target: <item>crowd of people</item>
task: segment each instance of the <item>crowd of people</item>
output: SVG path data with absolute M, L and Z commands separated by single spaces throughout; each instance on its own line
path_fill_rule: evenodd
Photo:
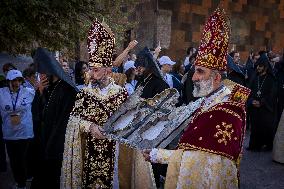
M 7 63 L 2 67 L 5 78 L 0 82 L 0 102 L 1 122 L 0 145 L 0 172 L 7 171 L 7 163 L 6 150 L 10 161 L 10 165 L 17 188 L 25 188 L 27 181 L 31 182 L 31 188 L 97 188 L 114 188 L 123 183 L 113 182 L 115 165 L 116 143 L 106 139 L 101 128 L 107 120 L 129 96 L 133 94 L 139 86 L 143 87 L 141 97 L 146 99 L 151 98 L 168 88 L 175 88 L 180 95 L 177 107 L 194 103 L 207 110 L 228 99 L 228 90 L 223 86 L 222 82 L 225 78 L 251 90 L 250 94 L 243 92 L 247 97 L 243 106 L 247 114 L 237 107 L 225 107 L 239 112 L 242 122 L 235 122 L 242 129 L 244 121 L 250 131 L 250 140 L 247 149 L 252 151 L 273 150 L 273 142 L 279 145 L 281 149 L 274 149 L 276 154 L 284 151 L 278 143 L 284 141 L 284 136 L 278 135 L 277 141 L 273 140 L 276 133 L 280 128 L 281 118 L 284 106 L 284 66 L 283 55 L 277 54 L 271 51 L 248 52 L 248 57 L 245 62 L 241 62 L 239 51 L 228 52 L 228 42 L 225 37 L 222 44 L 226 52 L 219 53 L 217 58 L 225 62 L 217 64 L 209 63 L 204 63 L 204 52 L 202 48 L 189 47 L 186 51 L 186 56 L 184 60 L 175 61 L 166 55 L 160 56 L 161 46 L 151 49 L 146 47 L 137 54 L 133 53 L 138 42 L 134 40 L 130 42 L 127 48 L 118 56 L 113 53 L 113 38 L 103 29 L 103 25 L 97 22 L 92 25 L 93 36 L 89 36 L 88 46 L 90 58 L 89 62 L 77 61 L 74 68 L 69 67 L 68 59 L 62 57 L 58 60 L 49 52 L 45 49 L 38 49 L 34 56 L 34 62 L 21 72 L 11 63 Z M 160 164 L 169 164 L 167 172 L 174 170 L 169 160 L 170 155 L 176 153 L 169 149 L 164 153 L 160 150 L 155 149 L 143 151 L 145 158 L 152 163 L 156 186 L 160 188 L 160 178 L 166 174 L 167 167 Z M 234 170 L 231 176 L 223 178 L 228 184 L 223 188 L 237 188 L 239 183 L 237 178 L 238 172 L 231 160 L 237 162 L 242 144 L 234 145 L 239 154 L 231 154 L 222 148 L 222 153 L 205 154 L 207 158 L 213 158 L 215 162 L 222 160 L 224 171 Z M 196 141 L 190 141 L 186 136 L 199 135 L 194 131 L 195 127 L 191 126 L 194 130 L 185 132 L 176 148 L 185 150 L 198 148 L 182 146 L 187 143 L 198 145 Z M 179 157 L 184 158 L 183 167 L 191 171 L 188 158 L 205 158 L 203 154 L 194 154 L 191 150 Z M 93 44 L 100 44 L 101 40 L 105 40 L 99 35 L 106 37 L 108 45 L 104 50 L 104 56 L 92 49 Z M 188 185 L 185 177 L 174 180 L 178 185 L 173 185 L 168 182 L 168 188 Z M 242 142 L 241 129 L 235 128 L 239 134 L 234 139 Z M 225 159 L 217 160 L 213 155 L 227 154 Z M 214 181 L 216 185 L 207 183 L 206 186 L 218 187 L 218 181 Z M 283 158 L 273 160 L 284 163 Z M 197 184 L 191 180 L 192 186 L 202 186 Z M 211 165 L 212 170 L 218 171 L 218 168 Z M 189 178 L 195 177 L 190 173 L 186 173 Z M 199 171 L 194 171 L 198 176 L 202 175 Z M 80 145 L 85 145 L 84 149 L 80 149 Z M 199 121 L 196 127 L 203 124 Z M 165 153 L 168 157 L 161 158 Z M 222 25 L 226 32 L 226 25 Z M 212 103 L 219 99 L 218 103 Z

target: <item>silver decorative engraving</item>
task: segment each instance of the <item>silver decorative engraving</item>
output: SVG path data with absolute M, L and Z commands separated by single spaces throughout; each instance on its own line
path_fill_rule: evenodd
M 175 89 L 166 89 L 166 90 L 150 99 L 144 99 L 140 98 L 140 92 L 137 92 L 130 96 L 129 98 L 108 121 L 105 125 L 105 129 L 109 137 L 134 148 L 143 149 L 156 148 L 154 147 L 164 148 L 180 133 L 188 126 L 191 114 L 201 105 L 202 98 L 185 106 L 183 106 L 176 108 L 175 105 L 178 102 L 179 94 Z

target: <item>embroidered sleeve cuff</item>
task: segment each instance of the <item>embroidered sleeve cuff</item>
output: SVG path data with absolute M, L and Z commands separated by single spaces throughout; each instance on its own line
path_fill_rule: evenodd
M 175 150 L 159 149 L 154 148 L 150 153 L 150 158 L 151 162 L 156 163 L 164 164 L 168 164 L 170 158 L 174 151 Z
M 170 159 L 174 151 L 175 150 L 160 149 L 159 148 L 157 155 L 157 162 L 163 164 L 167 164 L 169 163 L 169 159 Z

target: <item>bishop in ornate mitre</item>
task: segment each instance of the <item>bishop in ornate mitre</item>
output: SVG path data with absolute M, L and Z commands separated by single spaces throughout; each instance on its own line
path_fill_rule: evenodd
M 193 103 L 196 109 L 191 118 L 190 123 L 180 139 L 178 146 L 176 150 L 157 149 L 144 150 L 144 156 L 146 160 L 157 163 L 168 164 L 168 167 L 165 186 L 166 189 L 183 188 L 212 188 L 233 189 L 239 187 L 239 162 L 241 157 L 246 120 L 245 104 L 247 100 L 250 90 L 242 86 L 237 84 L 231 89 L 225 86 L 223 80 L 227 64 L 226 60 L 230 31 L 229 24 L 227 19 L 223 10 L 217 8 L 209 18 L 205 26 L 195 63 L 195 71 L 192 79 L 194 83 L 194 88 L 193 95 L 200 98 Z
M 90 83 L 89 87 L 83 88 L 76 97 L 75 105 L 71 113 L 67 127 L 65 139 L 65 145 L 62 168 L 61 183 L 61 188 L 113 188 L 116 142 L 105 138 L 100 131 L 103 125 L 107 120 L 127 98 L 127 91 L 123 88 L 115 84 L 111 77 L 112 59 L 115 41 L 113 34 L 107 25 L 95 21 L 91 27 L 88 38 L 89 63 L 91 68 L 90 75 Z

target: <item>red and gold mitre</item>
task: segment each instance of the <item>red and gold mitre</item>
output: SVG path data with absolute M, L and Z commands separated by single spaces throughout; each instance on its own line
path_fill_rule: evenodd
M 96 20 L 92 25 L 90 30 L 89 30 L 87 42 L 88 45 L 89 61 L 90 66 L 99 67 L 112 67 L 112 63 L 113 53 L 115 43 L 115 39 L 113 34 L 109 27 L 104 23 L 100 23 L 100 22 Z
M 226 17 L 224 10 L 217 8 L 211 16 L 209 17 L 204 29 L 201 40 L 201 43 L 198 50 L 198 54 L 196 58 L 195 65 L 204 67 L 215 70 L 225 71 L 227 64 L 226 59 L 228 48 L 230 29 L 228 22 L 227 24 L 228 19 Z

